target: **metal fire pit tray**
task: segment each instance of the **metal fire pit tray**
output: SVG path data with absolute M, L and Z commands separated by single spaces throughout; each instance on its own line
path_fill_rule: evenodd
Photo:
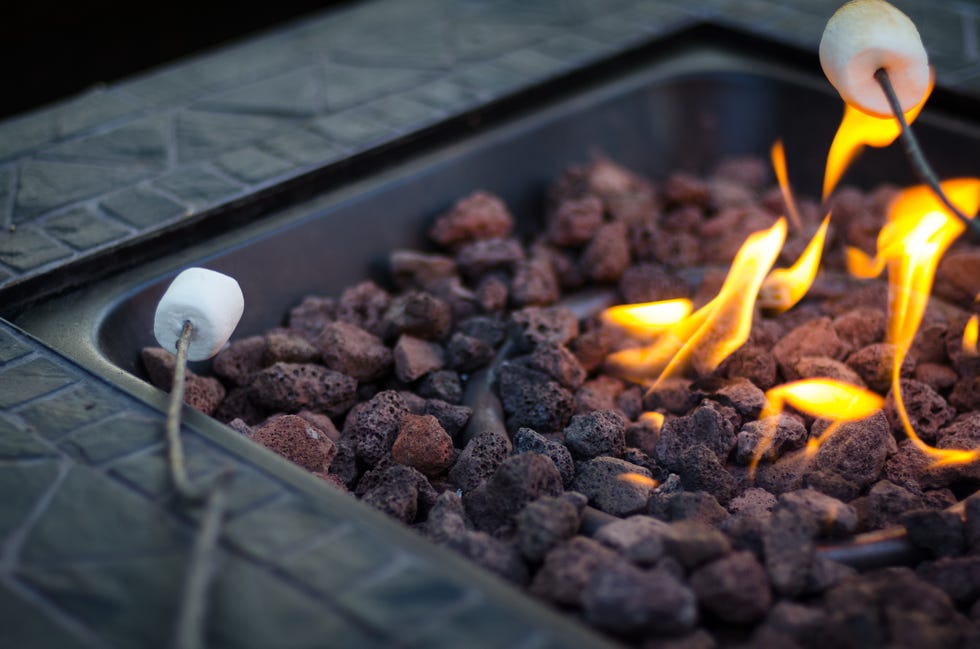
M 190 265 L 205 266 L 235 276 L 242 286 L 247 306 L 235 338 L 254 335 L 281 324 L 288 309 L 310 294 L 337 296 L 346 287 L 368 277 L 377 278 L 389 251 L 399 248 L 424 248 L 427 225 L 457 199 L 481 188 L 499 195 L 511 209 L 523 234 L 535 230 L 548 184 L 569 164 L 584 163 L 600 152 L 638 173 L 660 180 L 677 169 L 704 174 L 727 156 L 750 154 L 765 156 L 777 137 L 784 140 L 793 185 L 799 195 L 818 196 L 825 157 L 842 112 L 841 101 L 821 75 L 814 56 L 799 64 L 783 63 L 779 56 L 753 54 L 721 43 L 700 43 L 626 62 L 600 82 L 554 98 L 537 98 L 479 131 L 446 141 L 422 139 L 418 153 L 379 173 L 265 217 L 232 232 L 219 235 L 36 306 L 17 318 L 16 323 L 71 359 L 154 407 L 164 409 L 167 396 L 144 381 L 139 363 L 140 348 L 154 343 L 151 325 L 156 302 L 176 273 Z M 975 152 L 980 150 L 980 129 L 968 120 L 961 99 L 938 97 L 914 125 L 940 176 L 976 173 Z M 188 413 L 187 424 L 214 443 L 295 482 L 306 474 L 201 413 Z M 843 181 L 865 187 L 885 181 L 906 185 L 915 181 L 897 144 L 886 150 L 869 150 Z M 319 490 L 325 503 L 345 498 L 324 484 Z M 376 516 L 364 504 L 345 505 L 352 515 Z M 412 534 L 393 525 L 391 534 Z

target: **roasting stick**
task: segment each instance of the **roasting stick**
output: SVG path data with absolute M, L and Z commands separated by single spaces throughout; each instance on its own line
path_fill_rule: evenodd
M 203 649 L 209 587 L 214 573 L 218 539 L 227 502 L 227 492 L 234 472 L 224 469 L 211 486 L 194 485 L 187 474 L 184 454 L 180 433 L 188 359 L 203 360 L 212 356 L 228 341 L 241 316 L 244 305 L 241 289 L 234 279 L 207 269 L 193 268 L 180 273 L 159 301 L 154 320 L 154 335 L 163 348 L 176 347 L 176 360 L 166 420 L 169 474 L 178 496 L 189 505 L 204 505 L 205 510 L 194 546 L 180 604 L 173 646 L 177 649 Z
M 980 237 L 980 221 L 973 220 L 954 205 L 942 189 L 938 179 L 928 162 L 904 114 L 923 100 L 929 88 L 931 75 L 927 54 L 914 24 L 906 15 L 884 0 L 852 0 L 840 8 L 828 21 L 819 46 L 819 56 L 824 73 L 846 102 L 864 112 L 881 117 L 894 117 L 898 120 L 904 151 L 916 175 L 975 237 Z

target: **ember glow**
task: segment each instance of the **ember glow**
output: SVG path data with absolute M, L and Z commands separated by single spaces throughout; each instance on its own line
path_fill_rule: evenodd
M 723 360 L 744 343 L 750 333 L 756 297 L 766 275 L 778 256 L 786 237 L 786 221 L 781 217 L 771 228 L 750 234 L 736 255 L 719 294 L 707 304 L 660 333 L 650 345 L 627 349 L 611 354 L 606 361 L 611 371 L 641 384 L 650 384 L 652 377 L 656 377 L 653 387 L 662 380 L 690 370 L 701 376 L 711 374 Z
M 964 353 L 971 356 L 978 356 L 977 344 L 978 334 L 978 328 L 980 328 L 980 322 L 978 322 L 978 317 L 975 313 L 968 321 L 964 329 L 963 335 L 962 346 Z
M 656 480 L 648 476 L 633 472 L 626 472 L 618 475 L 617 478 L 622 481 L 639 486 L 651 488 L 656 488 L 660 483 Z
M 845 103 L 845 112 L 828 154 L 825 172 L 823 192 L 823 201 L 828 198 L 850 164 L 865 146 L 880 147 L 889 146 L 900 134 L 900 127 L 897 120 L 892 117 L 876 117 L 863 112 Z M 920 103 L 905 113 L 906 121 L 911 125 L 931 95 L 934 80 L 930 80 L 929 88 Z

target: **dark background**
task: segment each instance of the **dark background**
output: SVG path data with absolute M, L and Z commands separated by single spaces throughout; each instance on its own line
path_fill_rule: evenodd
M 4 6 L 0 12 L 0 54 L 3 65 L 3 89 L 0 93 L 0 118 L 11 116 L 78 93 L 98 83 L 109 83 L 155 66 L 252 34 L 256 34 L 321 9 L 346 3 L 339 0 L 268 0 L 262 3 L 234 2 L 227 0 L 131 0 L 127 2 L 120 0 L 2 0 Z

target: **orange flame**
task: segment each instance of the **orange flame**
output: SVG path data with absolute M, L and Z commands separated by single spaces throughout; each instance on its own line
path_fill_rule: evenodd
M 724 283 L 717 296 L 704 306 L 661 333 L 652 344 L 642 347 L 626 349 L 610 355 L 607 360 L 610 370 L 639 383 L 649 383 L 651 378 L 660 375 L 653 384 L 690 369 L 700 375 L 709 374 L 728 356 L 746 341 L 750 332 L 756 296 L 766 275 L 774 262 L 785 240 L 787 222 L 781 217 L 771 228 L 750 234 L 737 253 Z
M 796 203 L 789 184 L 786 160 L 784 147 L 781 140 L 777 140 L 773 145 L 771 149 L 771 159 L 781 193 L 787 208 L 788 215 L 791 223 L 797 231 L 802 229 L 802 223 Z
M 972 462 L 980 457 L 980 450 L 937 449 L 926 444 L 916 434 L 908 418 L 900 388 L 900 369 L 921 322 L 931 291 L 937 265 L 941 256 L 966 227 L 948 211 L 927 186 L 917 186 L 904 190 L 889 208 L 888 221 L 879 234 L 876 255 L 873 259 L 853 248 L 847 251 L 848 268 L 855 276 L 874 277 L 887 267 L 889 280 L 889 315 L 886 340 L 895 345 L 895 357 L 892 372 L 892 386 L 896 407 L 906 433 L 918 449 L 933 458 L 935 465 Z M 965 178 L 942 182 L 942 188 L 953 204 L 966 214 L 975 214 L 980 204 L 980 179 Z
M 769 424 L 764 430 L 750 466 L 753 473 L 758 463 L 770 446 L 778 422 L 776 418 L 787 405 L 812 416 L 833 420 L 832 424 L 817 438 L 808 443 L 807 454 L 812 455 L 839 427 L 841 423 L 863 419 L 881 409 L 884 399 L 880 396 L 860 387 L 827 378 L 811 378 L 776 386 L 765 393 L 766 402 L 759 419 L 769 419 Z
M 963 350 L 967 355 L 974 356 L 978 355 L 977 343 L 978 341 L 978 329 L 980 329 L 980 322 L 978 322 L 978 317 L 975 313 L 968 321 L 964 329 L 962 344 Z
M 894 117 L 878 117 L 867 114 L 850 105 L 846 104 L 843 118 L 831 146 L 827 159 L 823 191 L 823 200 L 827 199 L 852 161 L 858 156 L 865 146 L 885 147 L 891 144 L 900 134 L 900 126 Z M 934 74 L 926 93 L 918 104 L 905 113 L 906 120 L 910 125 L 915 120 L 932 92 L 934 79 Z
M 773 270 L 764 281 L 759 294 L 759 303 L 762 308 L 781 313 L 791 308 L 800 301 L 810 288 L 818 272 L 827 231 L 830 220 L 829 212 L 797 261 L 790 268 Z
M 624 473 L 618 474 L 617 478 L 622 481 L 636 485 L 652 488 L 656 488 L 660 483 L 656 480 L 650 477 L 634 472 L 626 472 Z
M 654 411 L 648 411 L 641 414 L 637 421 L 649 424 L 659 432 L 662 428 L 665 420 L 664 414 Z
M 670 300 L 615 306 L 605 310 L 601 316 L 606 322 L 622 327 L 635 336 L 644 337 L 659 333 L 676 324 L 689 315 L 692 310 L 691 300 L 684 298 Z

